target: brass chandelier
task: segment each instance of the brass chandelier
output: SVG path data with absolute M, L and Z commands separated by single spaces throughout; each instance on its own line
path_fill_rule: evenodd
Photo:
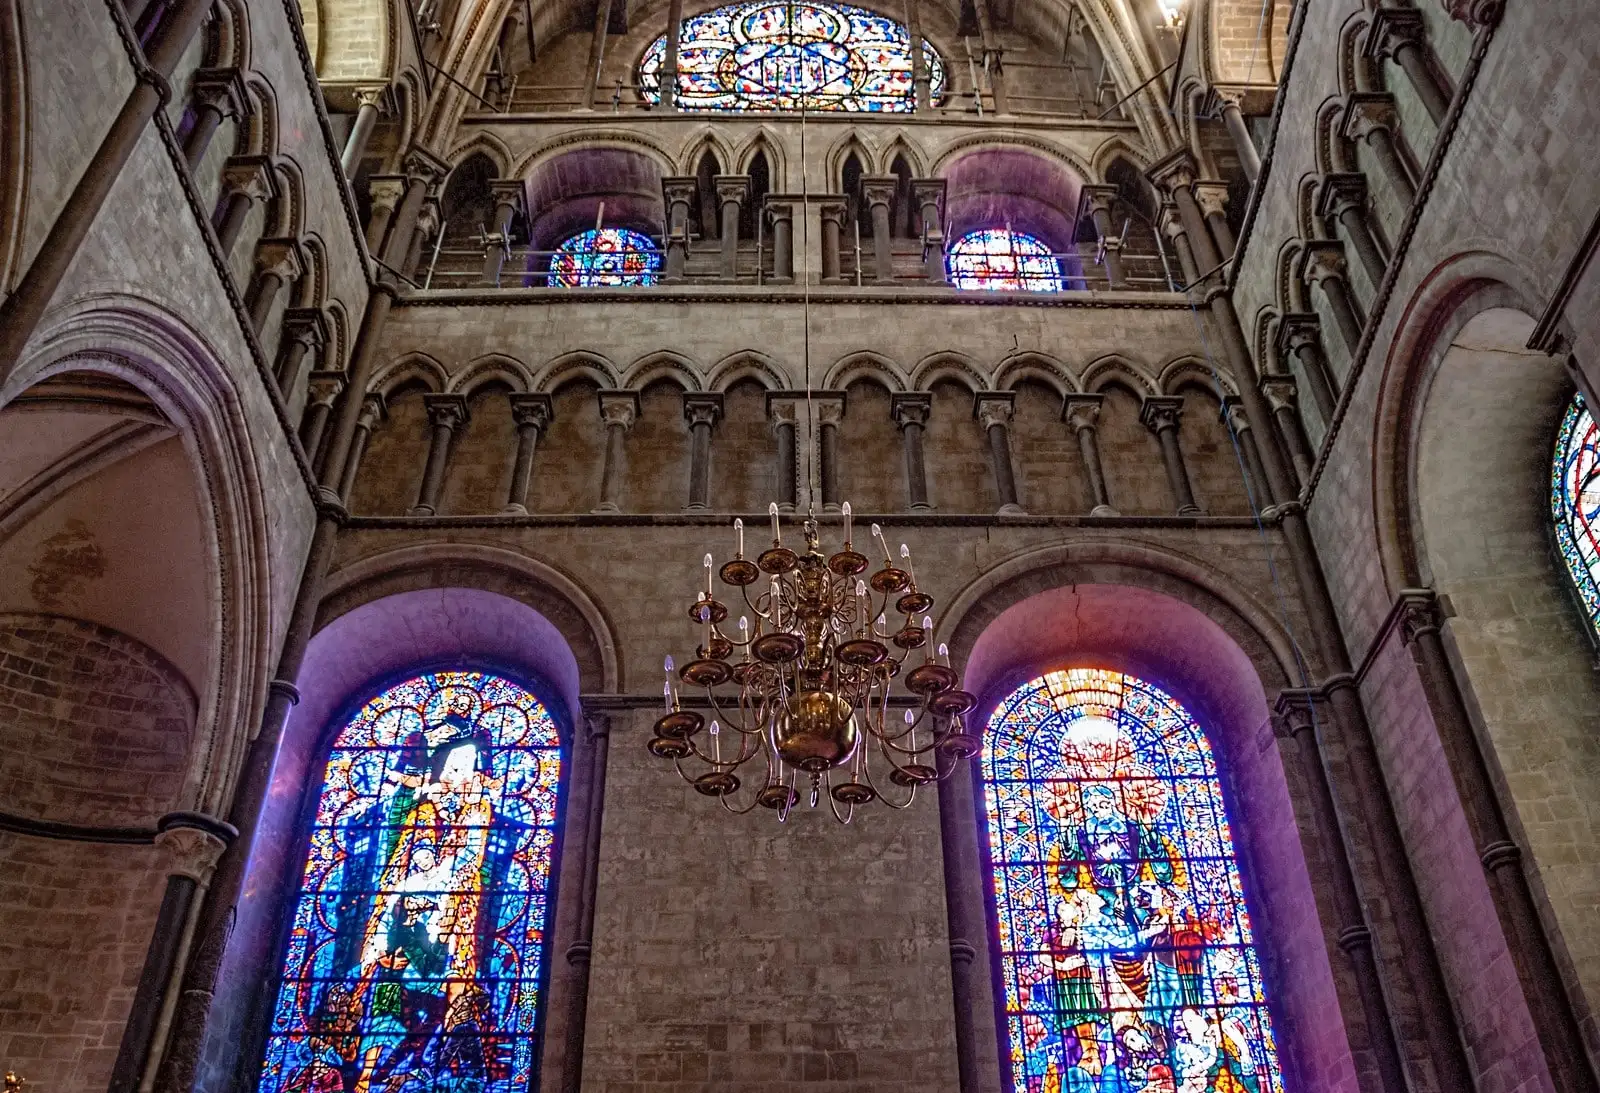
M 807 778 L 812 808 L 825 794 L 835 819 L 848 824 L 856 807 L 877 800 L 895 809 L 910 806 L 918 787 L 948 775 L 957 760 L 976 755 L 980 741 L 966 731 L 964 719 L 977 700 L 959 687 L 945 644 L 933 649 L 932 598 L 918 589 L 908 547 L 902 544 L 897 565 L 878 524 L 870 529 L 883 553 L 883 566 L 865 578 L 870 560 L 852 548 L 850 504 L 842 505 L 843 544 L 835 554 L 823 554 L 814 516 L 803 522 L 804 551 L 784 545 L 777 503 L 769 506 L 773 543 L 751 560 L 745 556 L 743 520 L 733 521 L 738 544 L 733 558 L 716 568 L 712 554 L 705 554 L 706 586 L 688 608 L 689 618 L 704 630 L 694 658 L 679 668 L 667 656 L 663 714 L 647 747 L 654 756 L 673 762 L 681 777 L 735 814 L 765 806 L 786 820 Z M 723 631 L 731 610 L 716 594 L 714 576 L 744 600 L 735 638 Z M 734 803 L 744 782 L 738 772 L 761 756 L 765 769 L 753 797 Z M 703 691 L 704 699 L 685 709 L 683 686 Z M 908 698 L 892 699 L 890 682 L 903 675 Z M 891 611 L 902 620 L 890 630 Z

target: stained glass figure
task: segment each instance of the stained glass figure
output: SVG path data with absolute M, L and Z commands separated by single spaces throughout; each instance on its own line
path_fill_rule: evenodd
M 360 1093 L 408 1090 L 449 1090 L 458 1093 L 527 1093 L 534 1076 L 562 761 L 555 721 L 534 694 L 508 679 L 477 672 L 439 672 L 418 676 L 379 692 L 349 718 L 332 743 L 314 816 L 259 1088 L 262 1093 Z
M 1035 236 L 1008 228 L 992 228 L 973 231 L 959 238 L 947 251 L 947 267 L 951 283 L 958 289 L 1002 291 L 1060 292 L 1065 287 L 1060 262 L 1047 245 Z
M 1173 697 L 1141 679 L 1105 669 L 1074 669 L 1049 673 L 1022 686 L 1005 699 L 990 720 L 982 763 L 1011 1089 L 1019 1093 L 1103 1092 L 1282 1093 L 1282 1080 L 1243 888 L 1212 752 L 1202 728 Z
M 1600 640 L 1600 428 L 1579 394 L 1568 408 L 1559 429 L 1552 468 L 1551 505 L 1557 545 L 1595 636 Z
M 760 0 L 723 6 L 684 20 L 679 30 L 677 105 L 684 110 L 760 111 L 811 110 L 861 112 L 911 112 L 915 106 L 911 38 L 905 26 L 892 19 L 848 4 Z M 666 42 L 663 34 L 645 51 L 638 70 L 641 92 L 650 103 L 658 102 Z M 923 52 L 933 98 L 943 94 L 947 72 L 938 54 L 924 41 Z
M 655 284 L 658 280 L 662 253 L 648 236 L 632 230 L 620 228 L 588 229 L 565 240 L 552 256 L 548 284 L 554 287 L 596 287 Z

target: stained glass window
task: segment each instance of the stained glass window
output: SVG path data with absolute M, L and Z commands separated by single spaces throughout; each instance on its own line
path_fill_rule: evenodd
M 781 111 L 798 109 L 859 112 L 911 112 L 914 107 L 911 38 L 905 26 L 885 16 L 848 4 L 760 0 L 723 6 L 684 20 L 680 27 L 677 104 L 686 110 Z M 664 34 L 647 49 L 638 68 L 641 92 L 649 102 L 658 102 L 666 42 Z M 924 42 L 924 58 L 934 99 L 943 93 L 947 74 L 939 55 Z
M 389 687 L 365 703 L 338 731 L 323 774 L 259 1087 L 262 1093 L 382 1093 L 417 1090 L 483 1093 L 526 1093 L 534 1077 L 561 770 L 557 724 L 530 691 L 502 677 L 475 672 L 437 672 Z
M 1202 728 L 1174 698 L 1142 679 L 1099 668 L 1049 672 L 1014 691 L 992 715 L 982 760 L 1011 1088 L 1018 1093 L 1101 1091 L 1208 1093 L 1282 1093 L 1282 1081 L 1241 879 L 1213 756 Z
M 1558 547 L 1595 635 L 1600 638 L 1600 430 L 1580 394 L 1570 404 L 1559 429 L 1552 470 L 1552 514 Z
M 555 287 L 595 287 L 654 284 L 658 279 L 662 255 L 652 240 L 642 233 L 622 228 L 600 228 L 587 230 L 571 237 L 562 243 L 552 257 L 548 284 Z
M 947 251 L 947 265 L 951 282 L 958 289 L 1049 292 L 1060 292 L 1064 286 L 1060 262 L 1047 245 L 1035 236 L 1007 228 L 993 228 L 974 231 L 959 238 Z

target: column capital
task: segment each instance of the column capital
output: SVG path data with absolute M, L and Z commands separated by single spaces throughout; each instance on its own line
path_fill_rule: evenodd
M 1320 317 L 1314 313 L 1287 313 L 1280 318 L 1276 336 L 1276 348 L 1281 358 L 1282 357 L 1308 347 L 1321 347 Z
M 724 407 L 724 396 L 717 392 L 685 392 L 682 397 L 684 416 L 691 427 L 702 424 L 714 427 L 722 415 Z
M 1259 387 L 1274 413 L 1287 409 L 1292 411 L 1296 409 L 1297 401 L 1297 382 L 1292 375 L 1282 374 L 1265 374 L 1260 378 Z
M 1187 230 L 1183 223 L 1174 201 L 1170 197 L 1163 200 L 1158 215 L 1160 228 L 1163 234 L 1171 241 L 1175 241 L 1181 236 L 1185 235 Z
M 380 422 L 386 418 L 386 400 L 380 392 L 369 392 L 363 399 L 357 420 L 358 427 L 371 431 Z
M 1086 209 L 1092 212 L 1104 212 L 1109 214 L 1120 195 L 1120 188 L 1111 184 L 1085 184 L 1080 189 L 1080 210 Z
M 910 391 L 891 394 L 891 414 L 894 421 L 902 430 L 909 425 L 925 426 L 931 411 L 932 392 Z
M 980 421 L 985 431 L 996 425 L 1008 426 L 1014 413 L 1015 391 L 981 391 L 974 394 L 974 417 Z
M 675 205 L 689 206 L 697 199 L 699 191 L 698 178 L 694 176 L 666 176 L 661 179 L 663 198 L 669 209 Z
M 313 307 L 292 307 L 285 310 L 282 317 L 281 335 L 283 339 L 298 342 L 306 346 L 308 351 L 319 349 L 326 344 L 329 336 L 329 327 L 326 316 L 322 309 Z
M 1281 691 L 1274 703 L 1272 721 L 1275 735 L 1280 738 L 1291 739 L 1314 729 L 1317 703 L 1323 698 L 1315 689 L 1293 688 Z
M 376 108 L 382 113 L 388 113 L 388 87 L 383 85 L 356 88 L 352 94 L 358 109 L 363 106 L 371 106 Z
M 1443 6 L 1450 16 L 1476 30 L 1493 27 L 1497 25 L 1504 12 L 1504 0 L 1442 0 Z
M 1331 240 L 1318 240 L 1307 244 L 1297 264 L 1297 274 L 1308 283 L 1316 285 L 1329 280 L 1348 281 L 1348 264 L 1342 242 Z
M 531 427 L 541 433 L 546 429 L 553 418 L 553 404 L 550 394 L 517 392 L 509 395 L 509 402 L 514 423 L 518 428 Z
M 1150 431 L 1158 433 L 1166 429 L 1175 429 L 1179 426 L 1184 406 L 1184 400 L 1177 396 L 1148 396 L 1143 399 L 1140 414 L 1140 420 Z
M 1189 187 L 1198 176 L 1198 168 L 1193 154 L 1186 148 L 1179 148 L 1155 163 L 1145 171 L 1146 178 L 1161 191 L 1170 194 Z
M 1439 633 L 1449 615 L 1446 603 L 1432 588 L 1403 588 L 1398 592 L 1393 609 L 1403 643 L 1408 645 L 1425 636 Z
M 587 739 L 592 742 L 609 737 L 612 729 L 612 722 L 611 715 L 604 711 L 591 711 L 587 710 L 582 713 Z
M 1229 198 L 1228 183 L 1218 180 L 1200 180 L 1192 183 L 1192 191 L 1203 215 L 1208 218 L 1212 216 L 1224 216 Z
M 1346 117 L 1344 125 L 1344 137 L 1353 140 L 1365 140 L 1373 133 L 1379 131 L 1393 132 L 1397 128 L 1398 120 L 1394 97 L 1387 93 L 1351 93 L 1346 97 L 1345 104 Z
M 640 398 L 638 390 L 603 390 L 598 392 L 598 401 L 599 411 L 605 427 L 619 426 L 625 430 L 631 429 L 640 411 Z
M 255 268 L 259 273 L 276 275 L 286 284 L 298 279 L 303 271 L 302 248 L 298 240 L 290 237 L 274 237 L 259 240 L 255 252 Z
M 1066 396 L 1063 403 L 1061 418 L 1075 433 L 1087 428 L 1096 428 L 1104 400 L 1104 395 L 1097 393 L 1071 393 Z
M 442 426 L 453 431 L 459 428 L 469 420 L 468 406 L 466 396 L 455 393 L 428 393 L 423 396 L 423 403 L 430 422 L 435 426 Z
M 1390 60 L 1403 46 L 1420 44 L 1424 41 L 1426 33 L 1421 12 L 1414 8 L 1380 6 L 1373 11 L 1364 47 L 1364 56 L 1376 61 Z
M 1242 435 L 1251 430 L 1251 424 L 1245 409 L 1243 399 L 1236 395 L 1228 395 L 1223 398 L 1219 410 L 1219 419 L 1237 435 Z
M 420 147 L 412 147 L 402 158 L 402 168 L 408 179 L 422 181 L 431 187 L 438 184 L 449 174 L 450 168 L 449 164 L 424 148 Z
M 766 395 L 766 409 L 768 417 L 774 428 L 784 425 L 796 426 L 799 418 L 799 406 L 804 396 L 791 392 L 768 391 Z
M 242 195 L 253 201 L 269 200 L 277 195 L 277 186 L 269 157 L 263 155 L 231 156 L 224 166 L 221 177 L 223 192 L 230 196 Z
M 892 206 L 899 185 L 899 178 L 894 175 L 877 176 L 873 175 L 863 175 L 860 180 L 860 194 L 864 203 L 869 209 L 877 205 Z
M 830 392 L 813 392 L 812 399 L 818 425 L 826 425 L 839 426 L 846 411 L 846 396 L 844 392 Z
M 521 179 L 494 179 L 489 182 L 490 192 L 497 206 L 502 204 L 511 205 L 514 214 L 527 214 L 526 186 Z
M 743 206 L 749 199 L 752 193 L 752 182 L 749 175 L 720 174 L 713 176 L 712 183 L 719 205 L 724 205 L 731 202 Z
M 1212 86 L 1200 109 L 1205 114 L 1221 114 L 1226 107 L 1231 107 L 1242 112 L 1249 93 L 1244 89 Z
M 205 814 L 193 812 L 176 812 L 161 816 L 154 844 L 168 855 L 168 872 L 175 875 L 186 876 L 202 887 L 207 885 L 221 855 L 239 833 L 232 825 Z
M 372 207 L 375 211 L 381 208 L 392 213 L 398 206 L 405 193 L 408 183 L 406 175 L 392 175 L 376 174 L 368 177 L 369 196 Z
M 347 379 L 343 372 L 331 370 L 318 370 L 310 373 L 307 380 L 308 398 L 312 404 L 330 406 L 344 389 Z
M 764 200 L 764 212 L 770 223 L 792 222 L 796 206 L 799 204 L 799 200 L 789 195 L 776 195 L 768 194 Z
M 842 225 L 845 221 L 848 210 L 848 202 L 842 198 L 834 197 L 817 202 L 819 219 L 824 222 L 831 222 Z
M 1335 172 L 1324 175 L 1318 195 L 1316 209 L 1317 215 L 1326 218 L 1336 218 L 1348 208 L 1354 207 L 1365 214 L 1368 195 L 1366 176 L 1358 172 Z
M 936 203 L 942 206 L 947 190 L 946 180 L 942 178 L 932 179 L 911 179 L 911 189 L 913 200 L 921 207 L 932 203 Z
M 201 68 L 194 73 L 193 95 L 196 105 L 212 107 L 223 118 L 240 117 L 247 113 L 249 101 L 240 70 L 235 67 Z

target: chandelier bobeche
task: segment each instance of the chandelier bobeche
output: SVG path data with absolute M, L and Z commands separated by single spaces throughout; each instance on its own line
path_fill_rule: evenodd
M 883 567 L 863 579 L 870 560 L 852 548 L 850 505 L 843 505 L 843 548 L 824 555 L 815 519 L 803 521 L 804 552 L 784 546 L 777 504 L 770 505 L 772 544 L 752 561 L 745 557 L 743 521 L 733 521 L 738 544 L 734 557 L 716 569 L 712 554 L 705 554 L 706 584 L 687 613 L 704 630 L 695 657 L 675 672 L 673 657 L 666 657 L 665 711 L 648 746 L 654 756 L 673 761 L 681 777 L 737 814 L 766 806 L 784 818 L 799 799 L 798 782 L 807 776 L 813 808 L 825 791 L 835 818 L 848 823 L 856 806 L 878 800 L 895 809 L 909 806 L 918 787 L 947 775 L 957 760 L 977 754 L 979 741 L 965 730 L 964 717 L 977 700 L 960 687 L 944 644 L 932 651 L 932 598 L 918 589 L 907 546 L 901 544 L 898 566 L 878 525 L 871 529 L 884 554 Z M 723 632 L 730 608 L 715 596 L 714 577 L 738 592 L 748 613 L 738 617 L 736 640 Z M 737 771 L 760 756 L 765 760 L 764 778 L 752 798 L 733 803 L 743 783 Z M 684 707 L 679 684 L 704 690 L 706 714 Z M 891 713 L 891 681 L 901 675 L 913 702 L 895 702 Z M 887 621 L 892 611 L 904 620 L 892 633 Z M 884 777 L 898 789 L 885 793 L 876 779 Z

